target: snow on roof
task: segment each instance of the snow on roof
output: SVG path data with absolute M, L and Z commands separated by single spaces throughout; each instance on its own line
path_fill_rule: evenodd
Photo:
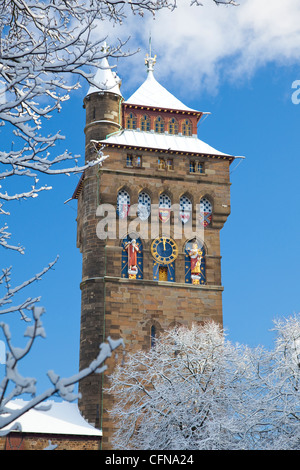
M 21 424 L 22 432 L 27 433 L 61 434 L 68 435 L 94 436 L 98 437 L 102 437 L 102 431 L 95 428 L 85 421 L 79 411 L 77 404 L 64 401 L 60 402 L 50 400 L 42 403 L 43 406 L 48 405 L 52 405 L 48 411 L 40 411 L 37 409 L 31 409 L 23 415 L 16 419 L 15 423 L 17 422 Z M 17 399 L 9 402 L 8 407 L 14 410 L 23 408 L 22 407 L 28 403 L 21 399 Z M 11 424 L 4 429 L 8 429 L 13 425 Z
M 146 149 L 148 148 L 172 152 L 195 153 L 200 154 L 221 156 L 228 157 L 232 157 L 231 155 L 220 152 L 196 137 L 191 137 L 179 135 L 164 134 L 160 134 L 152 132 L 147 132 L 136 130 L 130 130 L 126 129 L 110 136 L 105 140 L 100 141 L 101 144 L 105 144 L 135 147 Z
M 87 93 L 87 96 L 93 93 L 102 91 L 109 92 L 117 94 L 121 96 L 120 87 L 121 81 L 120 79 L 110 66 L 106 57 L 103 57 L 94 78 L 94 81 L 98 86 L 91 85 Z M 108 52 L 109 48 L 108 48 L 105 43 L 102 49 L 104 52 Z
M 143 84 L 137 89 L 129 99 L 125 101 L 125 104 L 131 104 L 143 106 L 158 107 L 158 108 L 171 109 L 186 111 L 199 112 L 195 110 L 190 108 L 185 105 L 161 85 L 157 81 L 154 76 L 153 71 L 153 67 L 155 63 L 155 57 L 146 57 L 147 73 L 147 77 Z

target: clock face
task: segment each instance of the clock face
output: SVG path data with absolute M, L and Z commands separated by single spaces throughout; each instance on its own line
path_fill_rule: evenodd
M 160 264 L 166 265 L 171 263 L 177 258 L 178 254 L 178 249 L 175 241 L 169 238 L 165 237 L 160 237 L 155 239 L 152 243 L 151 248 L 151 252 L 154 259 Z

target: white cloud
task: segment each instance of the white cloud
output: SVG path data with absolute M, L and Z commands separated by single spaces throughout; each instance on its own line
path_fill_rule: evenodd
M 240 5 L 236 7 L 228 6 L 217 6 L 210 0 L 204 0 L 204 6 L 189 6 L 190 0 L 178 0 L 178 6 L 174 12 L 163 10 L 158 12 L 154 21 L 148 14 L 142 19 L 135 16 L 128 16 L 121 27 L 112 28 L 111 24 L 102 23 L 101 35 L 105 32 L 108 36 L 108 41 L 114 41 L 118 37 L 124 39 L 130 36 L 128 46 L 132 50 L 141 48 L 142 52 L 119 63 L 119 71 L 126 80 L 126 87 L 135 88 L 140 84 L 145 76 L 144 63 L 144 56 L 148 49 L 149 36 L 151 31 L 153 53 L 157 54 L 156 78 L 164 77 L 164 84 L 171 82 L 174 76 L 178 86 L 178 77 L 182 78 L 182 94 L 188 94 L 190 86 L 196 89 L 210 89 L 211 93 L 217 86 L 220 80 L 241 80 L 252 75 L 261 67 L 271 62 L 280 65 L 299 64 L 300 52 L 300 0 L 240 0 Z

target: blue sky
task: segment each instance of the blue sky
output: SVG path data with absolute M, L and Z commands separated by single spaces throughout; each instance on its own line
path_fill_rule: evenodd
M 130 17 L 122 29 L 103 24 L 97 34 L 108 33 L 107 41 L 113 43 L 120 34 L 125 38 L 132 35 L 125 48 L 133 50 L 140 46 L 141 51 L 133 56 L 116 62 L 118 74 L 123 81 L 121 90 L 125 99 L 129 97 L 147 77 L 144 63 L 150 32 L 152 37 L 152 50 L 157 56 L 155 78 L 187 106 L 212 113 L 198 128 L 198 137 L 219 150 L 247 157 L 237 166 L 237 162 L 232 163 L 231 214 L 221 234 L 223 301 L 224 324 L 230 340 L 252 346 L 261 345 L 272 347 L 272 319 L 287 316 L 300 311 L 299 286 L 299 208 L 300 204 L 299 177 L 299 148 L 300 106 L 292 103 L 292 83 L 300 78 L 300 8 L 295 0 L 273 1 L 271 10 L 268 0 L 245 0 L 233 9 L 212 6 L 207 0 L 202 7 L 191 10 L 186 6 L 174 13 L 162 12 L 154 21 L 146 17 L 141 29 L 141 20 Z M 7 220 L 15 243 L 19 242 L 27 248 L 25 255 L 1 250 L 1 267 L 13 265 L 13 284 L 17 284 L 37 273 L 59 254 L 59 262 L 41 281 L 26 290 L 26 296 L 42 295 L 41 304 L 47 309 L 44 317 L 47 339 L 38 340 L 33 353 L 24 362 L 24 373 L 38 378 L 42 389 L 49 384 L 44 374 L 50 369 L 61 375 L 69 375 L 77 372 L 79 352 L 81 256 L 76 246 L 76 201 L 64 202 L 70 198 L 77 183 L 78 176 L 41 177 L 39 182 L 53 186 L 52 190 L 39 195 L 36 199 L 10 204 L 11 215 Z M 84 154 L 84 134 L 85 112 L 81 105 L 88 86 L 84 85 L 63 107 L 63 111 L 52 118 L 53 131 L 59 129 L 67 138 L 56 147 L 60 153 L 66 148 L 74 154 Z M 20 338 L 16 343 L 22 344 L 21 332 L 24 325 L 15 318 L 10 327 Z M 5 182 L 12 191 L 18 180 Z

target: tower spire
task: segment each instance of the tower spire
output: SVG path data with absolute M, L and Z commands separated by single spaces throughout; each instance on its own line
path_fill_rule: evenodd
M 149 54 L 146 54 L 145 63 L 145 64 L 147 67 L 147 73 L 151 72 L 152 74 L 154 70 L 154 66 L 156 62 L 156 54 L 153 58 L 152 55 L 152 49 L 151 38 L 151 34 L 150 32 L 149 41 Z

